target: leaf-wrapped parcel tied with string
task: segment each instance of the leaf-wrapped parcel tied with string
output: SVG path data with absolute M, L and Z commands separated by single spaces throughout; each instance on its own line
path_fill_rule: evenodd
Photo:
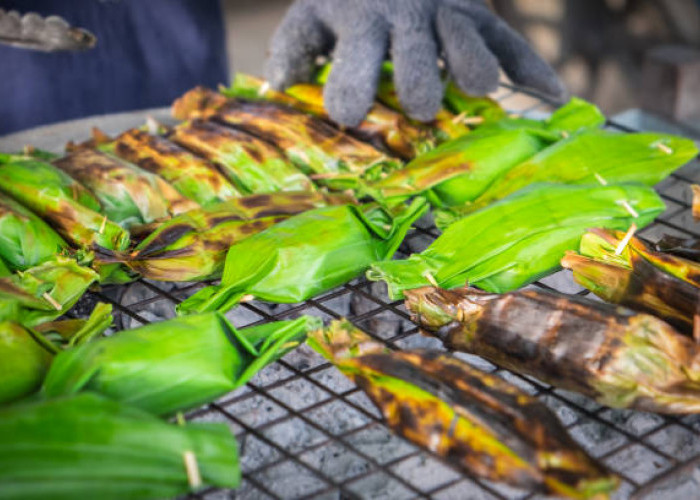
M 573 270 L 574 280 L 607 301 L 656 315 L 687 334 L 693 334 L 695 327 L 695 318 L 700 312 L 700 265 L 682 258 L 653 251 L 642 241 L 625 233 L 595 229 L 583 236 L 578 254 L 572 252 L 566 255 L 562 261 L 563 267 Z
M 221 285 L 203 289 L 179 305 L 179 314 L 217 310 L 227 311 L 247 296 L 271 302 L 298 303 L 346 283 L 364 272 L 373 261 L 391 258 L 396 251 L 414 222 L 427 211 L 427 201 L 418 197 L 408 206 L 401 205 L 389 210 L 374 204 L 360 206 L 350 205 L 322 208 L 295 216 L 231 247 L 227 256 Z
M 293 321 L 275 322 L 239 330 L 235 328 L 219 313 L 209 313 L 155 323 L 94 341 L 61 353 L 55 358 L 41 391 L 46 397 L 57 397 L 83 391 L 97 392 L 110 398 L 164 416 L 195 408 L 212 401 L 244 384 L 261 369 L 303 342 L 307 331 L 318 326 L 320 320 L 310 317 L 303 317 Z
M 59 256 L 53 260 L 27 270 L 0 279 L 0 321 L 12 321 L 28 326 L 34 326 L 57 318 L 65 314 L 84 294 L 91 285 L 99 279 L 98 274 L 91 269 L 80 265 L 74 260 Z
M 98 304 L 88 319 L 67 320 L 45 323 L 30 329 L 12 321 L 0 321 L 0 405 L 21 399 L 37 391 L 40 387 L 55 355 L 65 348 L 69 348 L 89 340 L 101 333 L 112 324 L 111 307 L 105 304 Z
M 577 249 L 581 238 L 591 226 L 627 230 L 633 223 L 641 227 L 652 222 L 666 208 L 654 190 L 643 185 L 625 184 L 605 186 L 541 185 L 533 186 L 468 216 L 451 225 L 433 244 L 420 254 L 411 255 L 408 259 L 379 262 L 373 265 L 367 274 L 370 279 L 376 281 L 382 280 L 388 283 L 390 296 L 397 299 L 403 297 L 403 291 L 432 284 L 450 288 L 469 283 L 489 291 L 502 292 L 513 290 L 544 277 L 559 268 L 560 262 L 566 251 Z
M 382 413 L 390 427 L 405 438 L 447 459 L 453 464 L 476 476 L 494 481 L 500 481 L 536 492 L 579 499 L 600 498 L 617 488 L 617 479 L 579 447 L 545 405 L 499 377 L 483 372 L 452 356 L 438 351 L 406 351 L 392 352 L 347 322 L 334 322 L 328 328 L 311 333 L 308 343 L 333 363 L 362 389 Z
M 529 290 L 501 295 L 492 294 L 475 289 L 446 290 L 429 287 L 406 292 L 406 304 L 416 322 L 425 330 L 442 340 L 448 348 L 477 355 L 512 371 L 537 378 L 553 386 L 580 393 L 610 407 L 671 414 L 700 414 L 700 346 L 658 318 L 581 297 L 536 290 Z
M 47 400 L 32 400 L 0 409 L 0 498 L 39 499 L 49 497 L 53 499 L 97 498 L 110 500 L 168 498 L 195 492 L 205 487 L 235 488 L 241 482 L 236 441 L 229 428 L 222 424 L 189 424 L 182 426 L 167 423 L 148 413 L 90 393 Z
M 57 233 L 42 220 L 11 198 L 0 194 L 0 260 L 12 271 L 21 271 L 53 259 L 56 255 L 67 249 L 68 245 Z
M 220 277 L 227 251 L 231 246 L 296 214 L 320 207 L 348 203 L 352 199 L 341 194 L 327 195 L 319 192 L 285 193 L 265 194 L 233 199 L 208 207 L 187 212 L 156 226 L 154 230 L 130 252 L 115 252 L 103 251 L 98 254 L 98 259 L 105 262 L 120 262 L 144 278 L 161 281 L 198 281 Z

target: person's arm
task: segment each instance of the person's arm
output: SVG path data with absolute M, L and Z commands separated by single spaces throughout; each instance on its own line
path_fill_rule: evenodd
M 451 76 L 465 92 L 475 95 L 483 95 L 496 90 L 501 67 L 514 83 L 539 90 L 556 97 L 563 97 L 566 92 L 553 69 L 531 49 L 527 42 L 489 9 L 483 0 L 296 0 L 272 39 L 271 54 L 266 65 L 266 76 L 272 86 L 279 90 L 311 78 L 317 56 L 333 53 L 333 67 L 324 92 L 325 104 L 333 120 L 348 126 L 358 125 L 370 108 L 375 96 L 382 63 L 389 53 L 394 65 L 395 84 L 401 103 L 411 117 L 424 121 L 432 119 L 440 108 L 443 94 L 443 84 L 438 59 L 444 59 Z
M 22 16 L 16 11 L 6 12 L 0 8 L 0 43 L 16 47 L 48 52 L 84 50 L 91 48 L 96 44 L 96 37 L 84 29 L 71 27 L 65 20 L 57 16 L 51 16 L 44 18 L 35 13 L 29 13 Z

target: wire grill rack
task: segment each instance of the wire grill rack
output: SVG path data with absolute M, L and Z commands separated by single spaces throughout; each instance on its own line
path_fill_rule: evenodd
M 538 495 L 472 477 L 434 455 L 392 434 L 365 395 L 352 383 L 305 345 L 259 373 L 247 386 L 185 416 L 191 421 L 225 422 L 238 437 L 243 475 L 242 486 L 237 491 L 206 490 L 192 497 L 210 500 L 229 498 L 342 498 L 531 499 Z M 696 498 L 700 480 L 700 417 L 666 417 L 630 411 L 610 410 L 576 394 L 555 389 L 536 380 L 503 370 L 475 356 L 456 354 L 468 362 L 499 375 L 544 401 L 558 416 L 578 443 L 622 477 L 622 485 L 614 498 Z M 245 303 L 228 315 L 238 327 L 312 314 L 327 319 L 345 317 L 393 349 L 422 347 L 444 349 L 438 342 L 420 334 L 401 302 L 390 302 L 382 285 L 361 279 L 300 305 L 271 305 L 259 302 Z M 173 285 L 142 281 L 132 285 L 93 292 L 71 314 L 81 315 L 97 300 L 112 302 L 120 328 L 135 327 L 172 314 L 173 307 L 202 285 Z M 692 220 L 690 184 L 700 181 L 700 159 L 693 162 L 657 187 L 669 209 L 640 235 L 653 240 L 665 233 L 700 238 L 700 227 Z M 550 103 L 536 95 L 504 85 L 495 97 L 511 112 L 528 117 L 551 111 Z M 411 232 L 399 251 L 399 259 L 427 247 L 439 234 L 427 217 Z M 532 285 L 565 293 L 586 295 L 564 271 Z M 630 132 L 629 128 L 611 122 L 607 127 Z

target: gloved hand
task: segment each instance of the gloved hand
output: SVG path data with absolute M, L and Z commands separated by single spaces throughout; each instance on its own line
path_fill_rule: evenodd
M 390 48 L 394 65 L 395 84 L 402 106 L 413 119 L 430 121 L 440 108 L 443 95 L 443 86 L 437 57 L 443 56 L 452 77 L 463 91 L 473 95 L 483 95 L 497 89 L 500 65 L 515 84 L 534 88 L 556 97 L 563 97 L 565 91 L 554 71 L 529 46 L 525 40 L 492 12 L 482 0 L 296 0 L 272 39 L 270 56 L 266 65 L 266 77 L 273 87 L 279 90 L 311 78 L 316 56 L 328 54 L 334 47 L 334 65 L 324 91 L 325 106 L 334 120 L 348 126 L 355 126 L 363 119 L 373 103 L 382 64 Z
M 52 16 L 44 18 L 35 13 L 28 13 L 22 16 L 16 11 L 6 12 L 0 8 L 0 43 L 18 47 L 48 52 L 84 50 L 94 47 L 96 40 L 95 36 L 83 29 L 71 27 L 65 20 L 57 16 Z

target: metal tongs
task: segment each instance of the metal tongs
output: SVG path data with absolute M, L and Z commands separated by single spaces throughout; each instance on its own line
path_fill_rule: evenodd
M 0 44 L 5 44 L 16 47 L 46 52 L 67 51 L 79 51 L 93 48 L 97 40 L 93 34 L 81 28 L 71 27 L 69 23 L 59 16 L 49 16 L 44 18 L 35 13 L 28 13 L 22 16 L 16 11 L 5 11 L 0 8 Z

